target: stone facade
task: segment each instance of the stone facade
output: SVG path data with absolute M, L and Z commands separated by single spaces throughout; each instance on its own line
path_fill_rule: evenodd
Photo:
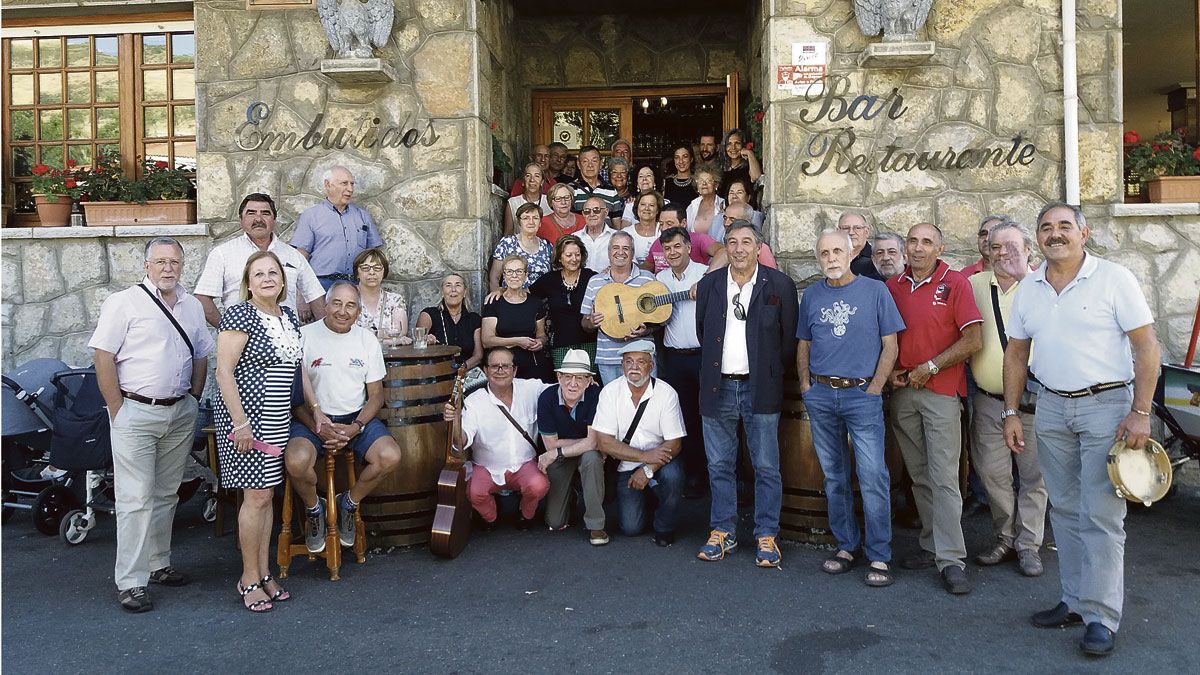
M 757 14 L 755 32 L 762 34 L 762 60 L 754 63 L 765 106 L 765 190 L 769 211 L 768 234 L 786 270 L 804 286 L 820 277 L 812 249 L 819 231 L 835 226 L 839 214 L 846 209 L 870 210 L 877 230 L 904 232 L 917 222 L 935 222 L 945 231 L 948 261 L 961 266 L 976 260 L 975 233 L 982 216 L 1001 212 L 1031 226 L 1042 204 L 1064 196 L 1060 3 L 1043 0 L 976 0 L 936 3 L 921 37 L 936 43 L 936 53 L 928 63 L 910 68 L 860 67 L 857 58 L 871 40 L 861 35 L 849 0 L 785 1 Z M 1117 2 L 1091 2 L 1078 5 L 1078 48 L 1081 198 L 1092 229 L 1092 250 L 1129 266 L 1140 277 L 1157 319 L 1157 328 L 1167 358 L 1183 358 L 1200 280 L 1200 220 L 1195 214 L 1168 216 L 1152 207 L 1135 217 L 1121 216 L 1121 207 L 1109 208 L 1121 199 L 1120 16 Z M 803 170 L 811 142 L 829 138 L 846 127 L 856 135 L 851 154 L 881 157 L 888 145 L 899 146 L 896 152 L 1012 146 L 1014 137 L 1037 147 L 1030 163 L 971 169 L 839 172 L 833 167 L 815 176 Z M 885 97 L 898 88 L 907 111 L 895 118 L 883 113 L 871 119 L 816 119 L 823 102 L 775 87 L 775 66 L 791 62 L 793 42 L 828 41 L 831 74 L 847 78 L 846 102 L 861 94 Z

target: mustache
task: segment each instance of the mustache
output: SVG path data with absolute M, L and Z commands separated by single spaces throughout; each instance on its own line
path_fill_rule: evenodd
M 1064 245 L 1068 243 L 1068 241 L 1064 239 L 1056 238 L 1053 238 L 1046 240 L 1045 245 L 1049 246 L 1050 245 L 1060 244 Z

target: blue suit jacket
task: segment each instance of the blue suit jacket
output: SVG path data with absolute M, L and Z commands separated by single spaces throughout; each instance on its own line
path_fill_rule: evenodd
M 782 406 L 784 373 L 794 365 L 797 342 L 795 335 L 798 316 L 797 290 L 794 281 L 783 273 L 759 263 L 756 279 L 747 309 L 746 332 L 753 414 L 779 413 Z M 728 267 L 705 275 L 698 284 L 696 322 L 702 353 L 700 380 L 700 413 L 706 416 L 717 416 L 718 393 L 721 385 L 721 365 L 726 313 L 733 310 L 727 299 Z

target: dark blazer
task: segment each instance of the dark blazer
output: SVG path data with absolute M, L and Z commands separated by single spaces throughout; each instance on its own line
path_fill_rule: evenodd
M 784 373 L 794 365 L 797 345 L 796 330 L 798 315 L 797 289 L 794 281 L 783 273 L 759 263 L 755 283 L 747 309 L 747 345 L 753 414 L 779 413 L 782 406 Z M 732 305 L 727 301 L 728 267 L 705 275 L 698 284 L 696 322 L 702 353 L 700 377 L 700 413 L 711 417 L 717 415 L 717 397 L 721 384 L 721 359 L 727 312 L 732 312 Z

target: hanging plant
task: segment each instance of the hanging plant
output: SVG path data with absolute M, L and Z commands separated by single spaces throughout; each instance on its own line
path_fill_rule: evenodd
M 745 125 L 745 129 L 749 137 L 747 143 L 761 144 L 762 140 L 762 134 L 763 120 L 765 116 L 765 112 L 760 99 L 755 96 L 747 105 L 744 113 Z

